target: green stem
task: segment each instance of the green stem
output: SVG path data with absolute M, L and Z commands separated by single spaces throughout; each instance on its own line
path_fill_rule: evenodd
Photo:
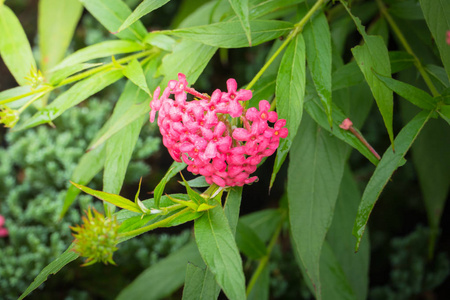
M 134 59 L 137 59 L 148 55 L 155 51 L 153 49 L 145 51 L 117 60 L 114 64 L 114 62 L 109 63 L 92 69 L 81 73 L 70 77 L 60 82 L 57 86 L 58 87 L 72 83 L 76 81 L 78 81 L 105 70 L 114 68 L 116 63 L 120 63 L 119 64 L 128 62 Z
M 16 101 L 17 100 L 40 93 L 44 92 L 45 93 L 54 89 L 54 87 L 50 86 L 44 86 L 44 87 L 34 90 L 24 94 L 20 95 L 7 99 L 0 101 L 0 105 Z
M 428 74 L 421 63 L 419 59 L 415 54 L 406 39 L 401 31 L 387 10 L 385 4 L 380 0 L 376 0 L 381 12 L 385 17 L 395 34 L 396 34 L 402 45 L 405 48 L 406 52 L 413 56 L 414 60 L 414 64 L 420 73 L 433 96 L 438 96 L 439 93 L 432 82 Z
M 19 114 L 21 113 L 30 105 L 35 101 L 37 100 L 46 94 L 46 92 L 42 92 L 42 93 L 35 96 L 26 103 L 21 107 L 18 110 Z
M 70 77 L 63 80 L 56 86 L 52 86 L 48 85 L 30 92 L 20 95 L 1 101 L 0 100 L 0 105 L 12 102 L 21 99 L 25 97 L 31 96 L 42 92 L 47 93 L 54 89 L 86 78 L 102 71 L 114 68 L 114 63 L 113 62 L 91 69 L 76 75 Z M 156 54 L 155 49 L 152 49 L 125 57 L 116 61 L 116 63 L 125 63 L 135 59 L 141 58 L 151 54 Z
M 323 3 L 328 0 L 318 0 L 314 5 L 302 19 L 301 21 L 294 25 L 294 27 L 282 44 L 277 50 L 269 59 L 255 76 L 252 80 L 247 86 L 246 89 L 251 89 L 257 81 L 272 63 L 284 49 L 295 36 L 302 31 L 304 26 L 309 20 L 316 11 L 321 7 Z
M 248 297 L 257 281 L 267 264 L 274 246 L 280 234 L 283 222 L 280 222 L 280 223 L 270 241 L 267 250 L 267 254 L 261 259 L 257 268 L 253 274 L 247 287 L 246 293 L 247 297 Z
M 120 241 L 121 242 L 122 242 L 129 239 L 146 232 L 157 228 L 166 226 L 169 223 L 185 213 L 191 210 L 190 208 L 186 208 L 162 220 L 149 225 L 144 227 L 126 232 L 119 235 Z

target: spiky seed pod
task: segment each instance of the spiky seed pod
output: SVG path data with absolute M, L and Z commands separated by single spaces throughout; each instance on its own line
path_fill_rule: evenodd
M 81 266 L 86 266 L 91 265 L 97 262 L 102 262 L 106 264 L 110 263 L 116 265 L 112 258 L 113 254 L 117 249 L 116 245 L 118 244 L 118 231 L 119 225 L 115 217 L 111 219 L 106 217 L 94 209 L 88 209 L 85 216 L 82 217 L 83 223 L 81 226 L 69 227 L 74 231 L 73 236 L 75 237 L 73 251 L 86 258 L 85 263 Z

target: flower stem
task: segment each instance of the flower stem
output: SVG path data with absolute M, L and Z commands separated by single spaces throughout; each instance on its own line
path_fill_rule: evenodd
M 312 16 L 327 0 L 318 0 L 314 5 L 302 19 L 296 24 L 294 26 L 293 30 L 289 34 L 282 44 L 264 65 L 247 86 L 246 89 L 251 89 L 257 81 L 272 63 L 284 49 L 296 35 L 302 31 L 304 26 L 309 20 Z
M 269 260 L 272 251 L 275 244 L 278 239 L 279 235 L 280 235 L 283 222 L 280 222 L 274 234 L 271 239 L 267 248 L 267 254 L 262 258 L 260 260 L 259 264 L 257 268 L 253 274 L 247 287 L 246 293 L 247 297 L 248 297 L 257 281 L 267 264 Z
M 402 45 L 405 49 L 407 53 L 408 53 L 412 56 L 414 60 L 414 64 L 420 73 L 429 89 L 434 97 L 439 95 L 439 93 L 434 85 L 419 59 L 415 54 L 401 31 L 387 10 L 385 4 L 380 0 L 376 0 L 381 12 L 385 17 L 392 29 L 395 34 L 396 34 Z

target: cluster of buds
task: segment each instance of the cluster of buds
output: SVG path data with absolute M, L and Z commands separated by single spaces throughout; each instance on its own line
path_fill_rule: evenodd
M 87 266 L 99 262 L 115 264 L 112 258 L 113 254 L 117 249 L 116 245 L 118 244 L 118 231 L 119 225 L 116 219 L 106 218 L 100 213 L 94 209 L 93 210 L 89 209 L 86 213 L 87 217 L 83 216 L 82 219 L 84 224 L 81 226 L 69 227 L 76 233 L 72 234 L 75 238 L 73 251 L 86 258 L 85 262 L 82 266 Z
M 158 123 L 163 139 L 163 143 L 174 160 L 178 162 L 184 161 L 188 166 L 188 171 L 205 176 L 206 181 L 210 184 L 214 183 L 221 187 L 234 186 L 241 186 L 251 183 L 259 179 L 255 176 L 249 176 L 254 172 L 263 158 L 271 155 L 276 151 L 281 138 L 285 138 L 288 134 L 285 119 L 278 119 L 277 112 L 270 111 L 270 103 L 265 100 L 260 101 L 259 110 L 254 107 L 247 109 L 240 102 L 250 100 L 252 96 L 252 91 L 243 89 L 237 91 L 237 82 L 231 78 L 227 82 L 227 93 L 217 89 L 210 96 L 200 93 L 189 87 L 185 75 L 180 73 L 177 80 L 170 80 L 162 95 L 159 87 L 155 90 L 151 104 L 150 121 L 154 122 L 156 111 L 159 111 Z M 195 100 L 187 101 L 187 94 L 193 95 Z M 174 99 L 170 98 L 172 94 Z
M 10 234 L 9 233 L 7 229 L 3 227 L 5 222 L 5 218 L 1 215 L 0 216 L 0 238 L 5 237 L 6 237 Z

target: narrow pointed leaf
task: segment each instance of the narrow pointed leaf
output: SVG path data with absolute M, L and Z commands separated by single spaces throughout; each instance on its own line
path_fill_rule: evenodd
M 70 66 L 89 61 L 94 59 L 111 56 L 119 54 L 134 52 L 138 51 L 143 50 L 143 46 L 133 41 L 112 40 L 98 43 L 81 49 L 75 52 L 68 56 L 51 70 L 58 70 Z
M 358 252 L 354 254 L 354 238 L 351 234 L 353 223 L 353 219 L 349 217 L 356 215 L 361 196 L 357 183 L 347 163 L 345 168 L 336 205 L 332 223 L 328 232 L 326 239 L 334 255 L 337 262 L 337 266 L 342 269 L 348 282 L 352 289 L 357 299 L 366 299 L 367 297 L 369 284 L 368 279 L 370 256 L 369 235 L 366 233 L 363 238 L 363 242 Z M 330 276 L 334 276 L 333 268 L 324 272 L 330 272 Z M 321 265 L 321 273 L 324 270 Z
M 84 70 L 102 65 L 101 63 L 81 63 L 79 64 L 71 65 L 64 67 L 60 69 L 51 70 L 48 74 L 49 78 L 49 82 L 50 84 L 55 86 L 68 77 L 77 73 Z
M 117 31 L 117 30 L 129 16 L 131 13 L 131 9 L 121 0 L 79 0 L 92 15 L 108 30 L 112 33 Z M 144 38 L 147 32 L 141 21 L 137 21 L 126 29 L 116 34 L 120 39 L 140 41 Z
M 305 39 L 306 51 L 306 56 L 309 68 L 318 94 L 325 109 L 330 127 L 333 127 L 331 110 L 332 96 L 332 62 L 331 39 L 330 31 L 326 17 L 324 13 L 322 11 L 305 25 L 303 34 Z
M 145 15 L 162 6 L 171 0 L 143 0 L 136 8 L 126 19 L 122 24 L 117 31 L 117 32 L 121 32 L 123 30 L 127 28 L 138 20 Z
M 239 249 L 243 253 L 248 257 L 252 259 L 258 260 L 267 255 L 267 248 L 263 242 L 254 231 L 253 229 L 243 223 L 244 222 L 239 222 L 236 231 L 236 242 Z
M 23 28 L 18 19 L 9 7 L 5 5 L 0 5 L 0 55 L 3 61 L 19 85 L 27 85 L 28 83 L 25 77 L 27 77 L 32 69 L 36 69 L 36 65 L 29 42 Z
M 245 279 L 242 267 L 242 261 L 232 233 L 222 207 L 219 204 L 218 206 L 205 212 L 200 218 L 196 219 L 194 223 L 195 237 L 200 254 L 208 267 L 213 274 L 216 281 L 221 287 L 228 298 L 232 300 L 242 299 L 246 299 L 245 290 Z
M 115 194 L 108 193 L 101 191 L 95 190 L 78 184 L 73 182 L 71 182 L 74 186 L 83 191 L 101 200 L 112 204 L 118 207 L 129 210 L 135 212 L 140 213 L 142 212 L 133 201 L 130 200 Z
M 340 141 L 318 126 L 309 116 L 305 115 L 302 121 L 302 134 L 297 135 L 293 143 L 290 156 L 287 187 L 291 230 L 293 247 L 300 258 L 303 266 L 307 271 L 308 276 L 315 289 L 316 298 L 321 299 L 320 256 L 322 246 L 333 216 L 335 203 L 338 196 L 340 184 L 344 169 L 344 163 L 347 156 L 345 144 Z
M 42 124 L 50 122 L 57 118 L 66 110 L 76 105 L 120 79 L 122 76 L 121 72 L 117 70 L 113 70 L 111 71 L 104 71 L 92 76 L 77 83 L 68 90 L 60 95 L 56 99 L 43 109 L 38 112 L 19 127 L 17 130 L 27 129 Z
M 431 110 L 435 108 L 437 104 L 433 97 L 426 92 L 416 87 L 398 80 L 378 74 L 374 71 L 375 76 L 381 81 L 390 89 L 413 104 L 423 109 Z
M 292 40 L 283 56 L 277 76 L 276 91 L 277 111 L 280 119 L 285 119 L 287 122 L 287 127 L 289 131 L 289 135 L 286 139 L 282 139 L 278 148 L 271 179 L 270 186 L 274 183 L 276 176 L 288 153 L 293 140 L 297 133 L 298 128 L 302 118 L 306 79 L 306 73 L 305 43 L 302 35 L 300 34 Z
M 220 292 L 220 287 L 216 283 L 212 274 L 207 268 L 203 269 L 192 264 L 193 263 L 188 263 L 186 271 L 185 282 L 182 298 L 184 300 L 204 300 L 217 299 Z
M 358 250 L 367 223 L 371 212 L 382 191 L 388 182 L 394 172 L 398 167 L 407 152 L 430 117 L 432 112 L 422 111 L 413 118 L 400 132 L 396 138 L 396 148 L 394 153 L 392 147 L 388 148 L 382 157 L 374 173 L 370 179 L 364 191 L 361 202 L 358 209 L 358 213 L 353 228 L 353 235 L 358 239 L 354 250 Z
M 41 0 L 39 3 L 38 30 L 39 36 L 40 65 L 44 73 L 58 63 L 63 59 L 71 41 L 76 27 L 82 14 L 83 8 L 82 4 L 77 0 L 66 0 L 62 1 L 58 0 Z
M 393 118 L 393 92 L 388 88 L 373 74 L 373 70 L 377 73 L 386 77 L 391 77 L 391 70 L 388 51 L 383 39 L 379 36 L 375 36 L 367 35 L 360 19 L 352 15 L 345 3 L 344 6 L 353 20 L 359 32 L 365 41 L 364 45 L 352 48 L 352 52 L 371 90 L 381 114 L 390 139 L 392 144 L 394 143 L 393 128 L 392 122 Z
M 243 187 L 241 187 L 235 186 L 237 187 L 232 187 L 228 192 L 225 203 L 224 207 L 224 211 L 226 216 L 228 220 L 229 225 L 233 235 L 235 235 L 237 223 L 238 223 L 242 196 Z
M 428 218 L 428 222 L 431 230 L 429 243 L 430 257 L 433 257 L 434 247 L 440 231 L 439 226 L 446 202 L 447 203 L 450 186 L 450 155 L 448 155 L 450 147 L 450 127 L 445 124 L 443 120 L 437 119 L 430 119 L 413 145 L 411 149 L 413 161 L 419 181 Z
M 438 112 L 441 117 L 450 125 L 450 105 L 443 105 Z
M 168 297 L 176 290 L 182 286 L 185 279 L 187 264 L 190 263 L 202 266 L 203 262 L 195 244 L 192 242 L 184 246 L 145 270 L 130 284 L 122 290 L 116 299 L 118 300 L 139 299 L 156 300 Z M 148 291 L 150 286 L 151 292 Z
M 199 194 L 193 190 L 185 180 L 182 174 L 181 175 L 182 178 L 187 191 L 187 193 L 192 201 L 193 201 L 197 204 L 199 204 L 205 202 L 205 199 Z
M 183 40 L 176 44 L 172 52 L 164 57 L 163 61 L 156 75 L 157 76 L 165 76 L 160 86 L 166 87 L 169 80 L 176 79 L 179 72 L 185 74 L 187 79 L 190 84 L 194 83 L 200 75 L 218 48 L 208 46 L 191 40 Z
M 193 40 L 197 42 L 216 47 L 227 48 L 235 48 L 248 47 L 248 40 L 246 34 L 239 21 L 229 21 L 187 28 L 168 31 L 165 33 Z M 292 28 L 292 24 L 288 22 L 273 20 L 250 20 L 252 45 L 255 46 L 267 41 L 275 39 L 288 33 Z
M 228 0 L 237 16 L 238 17 L 246 36 L 247 37 L 249 46 L 252 46 L 251 31 L 249 19 L 249 5 L 248 0 Z
M 420 4 L 427 24 L 430 30 L 438 49 L 444 66 L 448 77 L 450 80 L 450 48 L 446 41 L 446 36 L 447 32 L 450 28 L 450 16 L 448 12 L 450 11 L 450 2 L 442 0 L 440 1 L 430 1 L 420 0 Z
M 80 256 L 72 250 L 70 246 L 66 251 L 57 258 L 43 269 L 34 280 L 23 293 L 19 298 L 19 300 L 22 300 L 34 290 L 38 288 L 41 284 L 47 280 L 48 276 L 55 274 L 60 270 L 66 265 L 78 258 Z
M 131 80 L 132 82 L 148 94 L 151 95 L 145 76 L 144 71 L 141 65 L 138 60 L 134 59 L 122 70 L 124 76 Z
M 159 208 L 161 196 L 162 196 L 166 183 L 173 177 L 178 173 L 182 171 L 186 166 L 186 164 L 185 163 L 173 162 L 171 166 L 165 175 L 161 180 L 157 186 L 156 186 L 154 191 L 155 207 Z
M 150 109 L 148 102 L 144 101 L 143 103 L 135 104 L 128 108 L 124 113 L 117 121 L 117 122 L 110 126 L 99 138 L 92 142 L 89 146 L 89 150 L 93 150 L 102 144 L 114 135 L 125 127 L 149 113 Z
M 96 174 L 100 172 L 104 165 L 105 157 L 105 147 L 102 146 L 92 151 L 85 153 L 80 159 L 71 177 L 71 182 L 76 182 L 83 185 L 87 185 L 92 179 Z M 80 192 L 80 190 L 71 184 L 67 191 L 63 205 L 60 215 L 61 219 L 75 200 L 75 199 Z

